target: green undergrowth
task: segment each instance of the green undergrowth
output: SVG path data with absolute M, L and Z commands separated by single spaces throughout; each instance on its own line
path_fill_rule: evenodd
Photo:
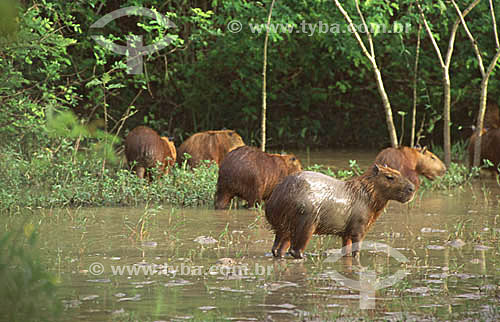
M 213 203 L 218 173 L 218 166 L 206 163 L 194 169 L 187 168 L 185 164 L 180 166 L 176 164 L 168 174 L 157 178 L 157 174 L 153 175 L 156 179 L 149 183 L 145 180 L 139 178 L 122 164 L 105 163 L 99 156 L 88 153 L 71 154 L 64 156 L 55 156 L 51 150 L 45 149 L 32 154 L 29 158 L 13 150 L 4 149 L 0 159 L 0 178 L 4 184 L 0 187 L 0 211 L 14 211 L 24 208 L 45 208 L 91 206 L 137 206 L 143 204 L 170 204 L 178 207 L 211 206 Z M 444 176 L 433 181 L 422 179 L 421 190 L 451 189 L 464 184 L 474 177 L 477 171 L 470 172 L 465 165 L 453 163 Z M 363 173 L 356 161 L 350 160 L 350 169 L 336 170 L 318 165 L 309 166 L 305 170 L 316 171 L 343 180 Z
M 72 158 L 54 158 L 49 151 L 42 151 L 28 160 L 13 152 L 4 152 L 0 162 L 0 178 L 4 183 L 0 189 L 0 211 L 14 211 L 21 208 L 43 208 L 87 206 L 137 206 L 143 204 L 165 203 L 180 206 L 201 206 L 213 203 L 218 170 L 216 166 L 205 163 L 194 169 L 189 169 L 184 166 L 176 166 L 171 169 L 168 175 L 164 175 L 158 178 L 157 173 L 153 173 L 154 180 L 150 182 L 139 178 L 122 164 L 110 165 L 103 166 L 103 160 L 96 158 L 86 158 L 80 155 L 78 159 Z

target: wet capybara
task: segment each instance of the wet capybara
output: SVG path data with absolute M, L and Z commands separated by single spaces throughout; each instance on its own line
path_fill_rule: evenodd
M 215 200 L 215 209 L 224 209 L 228 207 L 232 198 L 237 196 L 247 201 L 249 206 L 254 206 L 256 202 L 259 202 L 267 200 L 274 188 L 282 179 L 288 175 L 302 170 L 302 166 L 300 162 L 293 154 L 285 155 L 265 153 L 254 147 L 244 146 L 235 149 L 228 153 L 220 165 Z
M 397 170 L 411 181 L 415 186 L 418 189 L 420 182 L 418 175 L 422 175 L 431 180 L 443 175 L 446 171 L 446 167 L 442 161 L 434 154 L 432 152 L 428 151 L 426 147 L 422 148 L 412 148 L 404 146 L 396 148 L 387 148 L 378 153 L 375 159 L 374 163 L 381 164 Z
M 398 171 L 381 165 L 375 164 L 364 174 L 346 181 L 341 181 L 317 172 L 305 171 L 290 175 L 276 186 L 265 206 L 265 215 L 276 235 L 272 250 L 274 257 L 283 257 L 289 248 L 292 256 L 296 258 L 302 258 L 305 249 L 313 234 L 325 234 L 341 236 L 344 249 L 344 256 L 352 252 L 353 257 L 359 257 L 359 244 L 364 238 L 370 227 L 380 215 L 390 199 L 405 203 L 413 199 L 416 187 Z
M 195 167 L 203 160 L 212 160 L 219 165 L 228 152 L 238 147 L 245 145 L 240 135 L 233 130 L 220 130 L 218 131 L 208 131 L 196 133 L 183 142 L 178 149 L 178 157 L 177 162 L 181 164 L 184 160 L 184 153 L 187 153 L 192 157 L 187 160 L 190 167 Z
M 157 132 L 150 128 L 145 126 L 139 126 L 130 131 L 125 140 L 125 152 L 128 163 L 131 167 L 135 161 L 135 171 L 140 178 L 148 177 L 150 179 L 150 175 L 147 170 L 156 166 L 159 161 L 160 173 L 168 173 L 168 168 L 174 164 L 176 159 L 176 151 L 174 143 L 165 137 L 160 137 Z
M 498 168 L 500 163 L 500 128 L 488 129 L 483 128 L 481 138 L 481 151 L 480 155 L 481 165 L 484 165 L 482 160 L 486 159 L 492 162 L 494 166 L 490 170 L 499 172 L 500 173 Z M 469 153 L 469 165 L 472 166 L 474 153 L 474 146 L 477 135 L 477 133 L 475 133 L 471 136 L 468 149 Z

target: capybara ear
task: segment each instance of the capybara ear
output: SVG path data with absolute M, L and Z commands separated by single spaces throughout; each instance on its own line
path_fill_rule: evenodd
M 373 175 L 377 175 L 378 174 L 380 169 L 380 165 L 375 163 L 372 169 Z
M 174 141 L 174 137 L 172 136 L 167 138 L 169 139 L 168 140 L 173 142 Z
M 422 155 L 423 153 L 424 155 L 427 150 L 427 146 L 424 146 L 421 151 Z

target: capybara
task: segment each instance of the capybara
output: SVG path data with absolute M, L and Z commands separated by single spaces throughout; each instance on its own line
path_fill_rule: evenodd
M 157 132 L 150 128 L 145 126 L 139 126 L 130 131 L 125 140 L 125 152 L 128 163 L 131 165 L 135 162 L 135 171 L 140 178 L 146 177 L 151 179 L 147 169 L 155 167 L 159 161 L 159 167 L 160 173 L 168 173 L 168 168 L 174 164 L 176 159 L 176 151 L 174 143 L 170 141 L 167 137 L 160 137 Z
M 249 206 L 254 206 L 256 202 L 259 202 L 267 200 L 274 188 L 282 179 L 288 175 L 302 170 L 302 166 L 300 162 L 293 154 L 285 155 L 265 153 L 254 147 L 244 146 L 235 149 L 228 153 L 220 165 L 215 202 L 215 209 L 223 209 L 227 208 L 232 198 L 237 196 L 247 201 Z
M 500 113 L 498 105 L 494 103 L 490 102 L 488 102 L 486 108 L 484 119 L 484 127 L 488 129 L 500 128 Z
M 433 180 L 438 176 L 442 176 L 446 171 L 446 167 L 442 161 L 434 154 L 432 152 L 428 151 L 426 147 L 422 148 L 412 148 L 404 146 L 396 148 L 389 147 L 379 152 L 375 159 L 375 163 L 384 165 L 397 170 L 404 176 L 408 178 L 415 186 L 418 189 L 420 182 L 418 175 L 422 175 L 431 180 Z
M 182 163 L 184 159 L 184 153 L 188 153 L 191 157 L 188 161 L 188 165 L 191 167 L 195 167 L 199 165 L 200 161 L 205 160 L 213 160 L 218 166 L 229 151 L 245 145 L 240 135 L 232 130 L 220 130 L 218 131 L 208 131 L 196 133 L 183 142 L 178 149 L 178 157 L 177 162 Z
M 494 167 L 489 170 L 499 171 L 498 167 L 500 163 L 500 128 L 488 129 L 483 128 L 481 138 L 481 151 L 480 155 L 481 165 L 484 164 L 482 160 L 486 159 L 492 162 Z M 472 166 L 474 153 L 474 146 L 477 135 L 475 132 L 470 139 L 468 150 L 469 150 L 469 165 Z
M 380 215 L 390 199 L 405 203 L 413 198 L 415 191 L 415 186 L 398 171 L 381 165 L 376 164 L 362 175 L 346 181 L 341 181 L 317 172 L 305 171 L 290 175 L 277 185 L 265 206 L 265 213 L 267 220 L 276 234 L 272 252 L 275 257 L 283 257 L 289 248 L 292 256 L 296 258 L 302 258 L 305 249 L 313 234 L 325 234 L 341 236 L 344 255 L 351 254 L 355 257 L 359 257 L 359 244 L 364 238 L 370 227 Z

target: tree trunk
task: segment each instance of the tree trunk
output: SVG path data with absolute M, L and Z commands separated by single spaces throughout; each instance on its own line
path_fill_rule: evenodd
M 486 109 L 487 97 L 487 89 L 488 85 L 489 77 L 483 77 L 481 84 L 480 99 L 479 109 L 477 118 L 476 129 L 476 136 L 474 148 L 474 152 L 472 165 L 475 167 L 479 167 L 481 162 L 480 154 L 481 154 L 482 130 L 484 126 L 484 117 Z
M 381 97 L 386 116 L 386 122 L 391 144 L 392 147 L 396 148 L 398 145 L 397 136 L 395 126 L 393 120 L 392 110 L 388 96 L 385 90 L 382 78 L 381 73 L 377 66 L 373 65 L 378 90 Z
M 443 131 L 444 147 L 443 145 L 444 153 L 444 160 L 446 167 L 449 167 L 451 163 L 451 143 L 450 126 L 451 122 L 450 119 L 451 111 L 450 113 L 451 107 L 451 93 L 450 88 L 451 86 L 448 66 L 443 71 L 444 98 L 443 115 Z
M 266 32 L 264 44 L 263 55 L 263 65 L 262 78 L 263 76 L 262 85 L 262 101 L 261 124 L 261 150 L 265 153 L 266 139 L 266 123 L 267 101 L 266 81 L 267 59 L 267 50 L 269 34 L 269 29 L 271 18 L 273 7 L 276 0 L 273 0 L 270 7 L 268 16 Z
M 473 166 L 476 167 L 480 166 L 481 143 L 482 139 L 481 135 L 480 135 L 484 126 L 484 118 L 486 109 L 488 86 L 489 78 L 491 74 L 496 66 L 497 62 L 500 57 L 500 48 L 496 53 L 483 77 L 481 84 L 480 101 L 480 105 L 477 120 L 476 130 L 477 136 L 475 141 L 473 162 Z
M 413 98 L 412 117 L 411 136 L 410 143 L 410 147 L 414 148 L 415 142 L 416 119 L 417 101 L 418 98 L 417 93 L 418 69 L 419 57 L 420 50 L 421 32 L 422 26 L 420 22 L 419 24 L 417 36 L 417 41 L 415 57 L 413 84 Z
M 373 43 L 370 33 L 360 9 L 359 8 L 359 2 L 356 0 L 356 6 L 360 17 L 363 22 L 366 32 L 368 38 L 368 42 L 370 46 L 370 52 L 369 52 L 360 36 L 349 15 L 342 6 L 338 0 L 334 0 L 334 3 L 342 14 L 349 25 L 351 31 L 362 50 L 363 54 L 367 57 L 371 64 L 374 72 L 378 90 L 381 97 L 386 116 L 386 122 L 392 147 L 397 147 L 398 145 L 396 130 L 393 121 L 392 110 L 388 96 L 385 90 L 381 73 L 377 65 L 375 55 Z

